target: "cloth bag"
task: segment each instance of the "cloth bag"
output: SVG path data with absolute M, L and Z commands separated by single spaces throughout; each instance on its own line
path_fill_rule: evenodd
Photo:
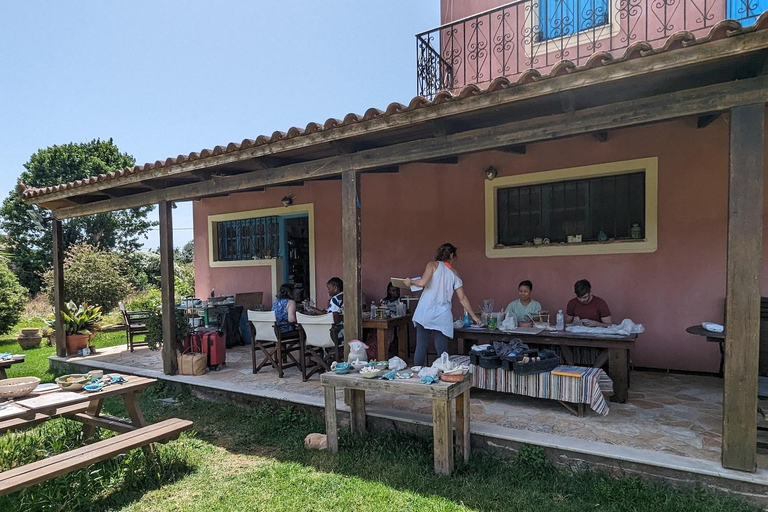
M 207 358 L 205 354 L 199 353 L 184 353 L 178 355 L 177 359 L 179 374 L 184 375 L 203 375 L 205 372 L 207 364 Z

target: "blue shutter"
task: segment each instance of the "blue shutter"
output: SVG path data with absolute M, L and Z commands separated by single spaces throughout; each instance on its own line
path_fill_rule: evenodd
M 731 19 L 738 20 L 743 26 L 752 25 L 761 14 L 768 9 L 768 0 L 728 0 L 728 13 L 727 17 Z
M 541 41 L 570 36 L 580 31 L 591 29 L 609 23 L 609 9 L 608 0 L 541 0 L 540 19 L 539 24 L 541 28 Z

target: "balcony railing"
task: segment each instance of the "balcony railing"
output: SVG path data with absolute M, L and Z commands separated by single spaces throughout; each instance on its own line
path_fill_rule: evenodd
M 768 9 L 768 0 L 520 0 L 437 28 L 417 35 L 417 93 L 430 98 L 443 89 L 452 91 L 470 84 L 484 85 L 501 75 L 512 79 L 530 68 L 545 73 L 563 59 L 582 66 L 592 54 L 602 51 L 615 52 L 644 40 L 654 46 L 661 46 L 671 34 L 681 31 L 688 31 L 699 37 L 706 34 L 715 24 L 724 19 L 734 19 L 745 25 L 753 23 L 762 12 Z

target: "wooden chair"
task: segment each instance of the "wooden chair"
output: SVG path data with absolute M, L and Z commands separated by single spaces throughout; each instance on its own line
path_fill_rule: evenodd
M 299 330 L 282 334 L 276 323 L 275 311 L 264 312 L 248 310 L 248 318 L 250 325 L 252 340 L 251 346 L 253 373 L 257 372 L 268 363 L 277 370 L 280 378 L 284 377 L 284 369 L 302 365 L 293 353 L 300 352 Z M 256 354 L 257 347 L 265 356 L 257 367 Z
M 145 335 L 148 333 L 146 322 L 150 314 L 150 311 L 127 311 L 124 303 L 119 301 L 119 308 L 123 316 L 125 326 L 127 347 L 133 352 L 135 346 L 143 346 L 148 344 L 145 342 L 135 342 L 134 339 L 136 336 Z
M 338 339 L 338 333 L 334 321 L 334 313 L 329 313 L 324 315 L 314 316 L 297 313 L 297 320 L 300 329 L 301 365 L 303 381 L 306 382 L 314 373 L 326 371 L 330 371 L 330 367 L 333 361 L 341 361 L 343 357 L 343 341 Z

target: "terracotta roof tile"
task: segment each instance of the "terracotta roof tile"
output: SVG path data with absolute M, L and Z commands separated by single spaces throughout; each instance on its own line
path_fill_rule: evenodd
M 212 150 L 206 149 L 156 162 L 110 172 L 53 187 L 37 188 L 26 188 L 20 193 L 23 198 L 28 199 L 64 190 L 74 189 L 89 184 L 97 183 L 176 164 L 206 158 L 224 153 L 229 153 L 272 143 L 289 138 L 298 137 L 397 114 L 488 93 L 599 67 L 700 44 L 754 31 L 768 29 L 768 11 L 761 14 L 753 25 L 745 28 L 734 20 L 723 20 L 714 25 L 706 36 L 698 38 L 686 31 L 676 33 L 669 37 L 663 46 L 655 49 L 647 42 L 637 42 L 627 47 L 622 56 L 618 58 L 607 52 L 600 52 L 593 54 L 583 66 L 577 66 L 569 61 L 562 61 L 554 66 L 547 75 L 542 75 L 538 70 L 530 69 L 521 73 L 514 82 L 504 77 L 495 78 L 484 90 L 474 84 L 468 84 L 457 92 L 439 91 L 431 101 L 422 96 L 413 97 L 407 106 L 397 102 L 390 103 L 384 111 L 371 107 L 361 116 L 354 113 L 347 114 L 342 121 L 331 117 L 322 124 L 313 122 L 308 123 L 305 129 L 290 127 L 287 132 L 276 131 L 270 136 L 260 135 L 255 139 L 245 139 L 239 144 L 232 142 L 225 146 L 217 145 Z

